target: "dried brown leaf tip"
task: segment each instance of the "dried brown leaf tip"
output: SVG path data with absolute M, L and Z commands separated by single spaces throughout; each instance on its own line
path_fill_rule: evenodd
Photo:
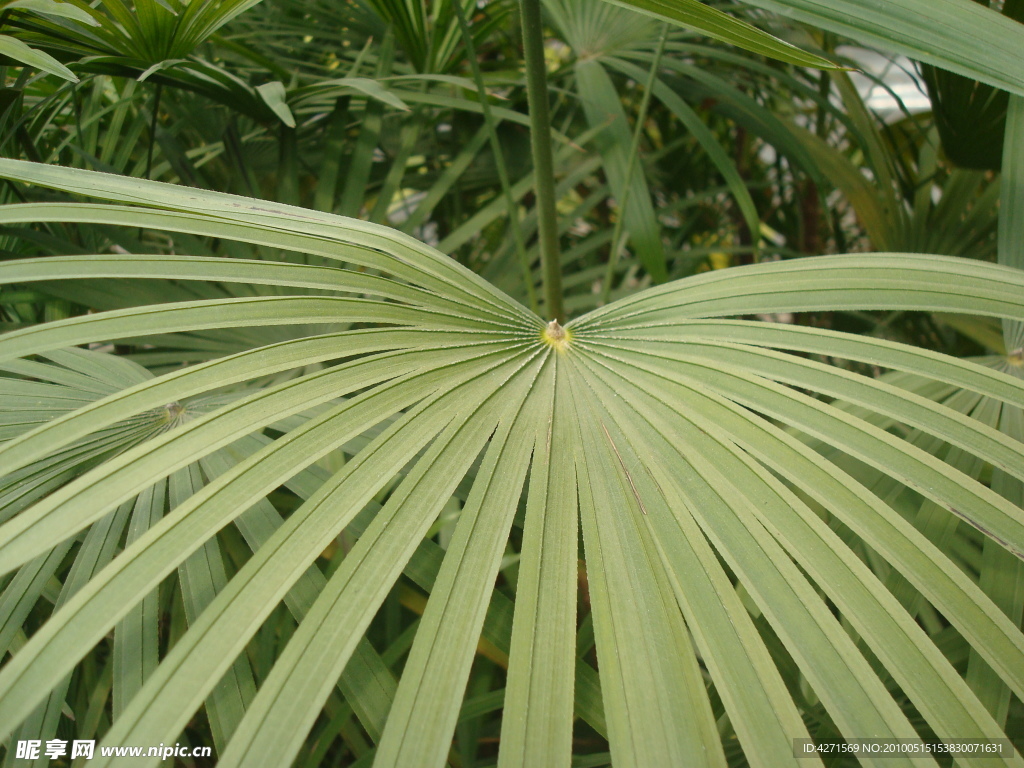
M 542 332 L 541 337 L 546 343 L 557 351 L 564 352 L 569 346 L 572 336 L 571 332 L 560 325 L 557 320 L 551 320 Z

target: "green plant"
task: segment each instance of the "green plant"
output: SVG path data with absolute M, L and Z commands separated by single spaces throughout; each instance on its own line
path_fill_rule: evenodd
M 815 3 L 769 3 L 823 23 L 909 46 L 932 61 L 1013 90 L 1006 133 L 998 265 L 943 256 L 890 253 L 810 258 L 718 270 L 634 293 L 562 324 L 555 175 L 537 174 L 544 318 L 447 255 L 387 226 L 283 204 L 76 169 L 0 159 L 0 177 L 60 195 L 0 208 L 6 228 L 87 225 L 132 232 L 153 252 L 101 252 L 3 261 L 0 283 L 63 292 L 70 283 L 105 311 L 22 325 L 0 338 L 2 500 L 0 646 L 15 652 L 0 673 L 0 732 L 13 740 L 53 736 L 74 674 L 93 683 L 76 734 L 112 745 L 174 743 L 203 705 L 221 765 L 319 764 L 339 731 L 358 765 L 432 766 L 483 759 L 473 717 L 500 707 L 498 765 L 599 765 L 795 765 L 792 739 L 811 736 L 1000 738 L 1010 732 L 1011 702 L 1024 698 L 1022 450 L 1024 283 L 1021 254 L 1024 119 L 1018 26 L 998 14 L 967 2 Z M 924 311 L 1004 318 L 1007 355 L 983 362 L 815 327 L 750 320 L 753 315 L 837 310 Z M 736 28 L 699 2 L 636 5 L 741 43 Z M 535 158 L 552 161 L 542 60 L 527 68 Z M 377 648 L 368 635 L 403 606 L 421 605 L 422 616 Z M 539 7 L 524 6 L 528 42 L 541 54 Z M 995 57 L 954 38 L 963 28 L 985 31 Z M 833 357 L 891 371 L 875 379 L 828 364 Z M 758 32 L 755 41 L 780 53 L 789 49 Z M 610 748 L 575 750 L 574 737 Z M 92 650 L 113 631 L 109 655 Z M 39 600 L 56 605 L 41 622 Z M 480 657 L 495 662 L 475 677 Z

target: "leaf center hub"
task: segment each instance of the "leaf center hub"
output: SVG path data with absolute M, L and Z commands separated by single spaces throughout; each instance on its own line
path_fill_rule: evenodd
M 542 331 L 541 336 L 544 342 L 557 351 L 562 352 L 568 349 L 572 336 L 572 332 L 560 325 L 557 320 L 552 319 Z

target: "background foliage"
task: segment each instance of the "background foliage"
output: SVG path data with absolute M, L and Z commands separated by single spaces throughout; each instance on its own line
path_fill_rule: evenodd
M 1024 62 L 1021 1 L 935 0 L 587 1 L 262 0 L 14 0 L 0 9 L 0 249 L 0 711 L 5 766 L 25 765 L 12 748 L 21 739 L 97 739 L 102 745 L 211 745 L 221 765 L 635 766 L 816 764 L 793 756 L 793 738 L 919 737 L 1024 739 Z M 868 51 L 910 71 L 933 108 L 874 110 L 857 67 Z M 878 763 L 951 764 L 922 756 Z

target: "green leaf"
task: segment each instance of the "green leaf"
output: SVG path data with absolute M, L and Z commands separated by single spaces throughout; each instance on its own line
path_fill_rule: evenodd
M 698 765 L 725 766 L 725 759 L 690 636 L 665 582 L 667 578 L 642 519 L 647 513 L 607 424 L 588 402 L 581 375 L 572 372 L 574 403 L 580 431 L 576 459 L 582 527 L 594 613 L 594 625 L 613 760 L 623 766 L 668 765 L 695 760 Z
M 21 64 L 33 67 L 47 73 L 56 75 L 72 82 L 78 82 L 78 77 L 69 69 L 53 57 L 45 52 L 29 46 L 20 40 L 7 35 L 0 35 L 0 55 L 6 56 Z
M 708 36 L 764 56 L 802 66 L 826 69 L 838 68 L 836 64 L 822 57 L 805 51 L 764 32 L 749 24 L 696 0 L 605 0 L 611 3 L 636 10 L 640 12 L 704 34 Z
M 628 173 L 631 135 L 621 103 L 609 76 L 600 63 L 594 60 L 578 61 L 574 69 L 577 79 L 580 100 L 590 126 L 600 131 L 595 139 L 614 196 L 619 200 L 629 199 L 624 212 L 620 209 L 620 214 L 625 216 L 624 226 L 629 233 L 638 259 L 657 282 L 663 282 L 667 276 L 660 224 L 655 214 L 649 189 L 642 168 L 632 174 Z
M 287 103 L 287 95 L 284 85 L 278 81 L 273 81 L 256 87 L 257 93 L 286 126 L 292 128 L 296 126 L 295 119 Z
M 1019 96 L 1009 99 L 1004 146 L 998 238 L 998 262 L 1019 269 L 1024 268 L 1024 245 L 1021 241 L 1021 234 L 1024 230 L 1024 215 L 1021 211 L 1024 203 L 1024 97 Z M 1003 320 L 1005 349 L 1010 353 L 1024 348 L 1024 322 Z
M 1024 49 L 1021 45 L 1022 25 L 981 3 L 958 0 L 888 0 L 884 4 L 868 0 L 744 0 L 747 4 L 775 12 L 865 44 L 897 52 L 1018 94 L 1024 94 Z
M 229 764 L 257 764 L 278 765 L 295 753 L 304 733 L 316 717 L 326 692 L 323 684 L 344 666 L 356 638 L 369 622 L 391 584 L 440 509 L 438 499 L 446 498 L 463 472 L 467 470 L 503 412 L 517 404 L 515 398 L 490 399 L 482 404 L 475 397 L 445 430 L 361 538 L 319 598 L 316 605 L 279 662 L 248 713 L 237 746 L 222 758 Z M 521 374 L 515 388 L 521 396 L 534 375 Z M 455 471 L 441 469 L 452 464 Z M 344 600 L 349 593 L 354 599 Z
M 446 758 L 491 592 L 519 500 L 535 443 L 543 436 L 538 428 L 550 411 L 553 362 L 549 359 L 529 395 L 516 411 L 506 414 L 489 444 L 436 581 L 409 656 L 388 722 L 377 750 L 376 763 L 383 766 L 433 766 Z M 417 704 L 426 694 L 440 705 L 427 709 Z
M 559 327 L 548 325 L 454 260 L 393 230 L 320 212 L 101 174 L 0 160 L 0 174 L 112 202 L 5 205 L 0 222 L 100 224 L 110 242 L 141 227 L 174 233 L 175 251 L 208 253 L 207 236 L 232 257 L 116 253 L 3 261 L 0 281 L 62 290 L 118 308 L 22 326 L 0 338 L 1 555 L 8 574 L 0 601 L 0 646 L 13 652 L 0 671 L 0 735 L 51 739 L 67 699 L 76 735 L 104 732 L 103 745 L 175 743 L 183 729 L 215 743 L 226 765 L 320 764 L 337 744 L 352 764 L 438 765 L 454 755 L 468 762 L 503 702 L 498 765 L 795 765 L 791 739 L 828 736 L 1004 738 L 1012 696 L 1024 696 L 1019 577 L 1024 535 L 1020 414 L 1024 385 L 1011 359 L 964 360 L 890 341 L 802 325 L 726 319 L 763 313 L 847 309 L 922 310 L 1024 320 L 1024 272 L 1004 265 L 928 255 L 867 254 L 765 263 L 708 273 L 636 293 Z M 154 345 L 128 354 L 61 348 L 109 339 Z M 835 358 L 878 368 L 876 377 L 825 364 Z M 199 364 L 170 368 L 181 351 L 202 353 Z M 157 375 L 128 360 L 158 360 Z M 279 260 L 253 259 L 255 243 Z M 596 747 L 576 755 L 579 733 Z
M 4 10 L 20 9 L 78 21 L 93 26 L 99 26 L 100 22 L 95 19 L 93 15 L 76 5 L 58 0 L 13 0 L 3 5 Z
M 528 767 L 540 763 L 565 764 L 571 755 L 573 705 L 578 521 L 574 451 L 573 414 L 569 407 L 569 388 L 560 359 L 555 358 L 551 384 L 543 384 L 552 391 L 553 400 L 544 412 L 549 418 L 538 438 L 534 451 L 517 593 L 499 758 L 499 768 Z

